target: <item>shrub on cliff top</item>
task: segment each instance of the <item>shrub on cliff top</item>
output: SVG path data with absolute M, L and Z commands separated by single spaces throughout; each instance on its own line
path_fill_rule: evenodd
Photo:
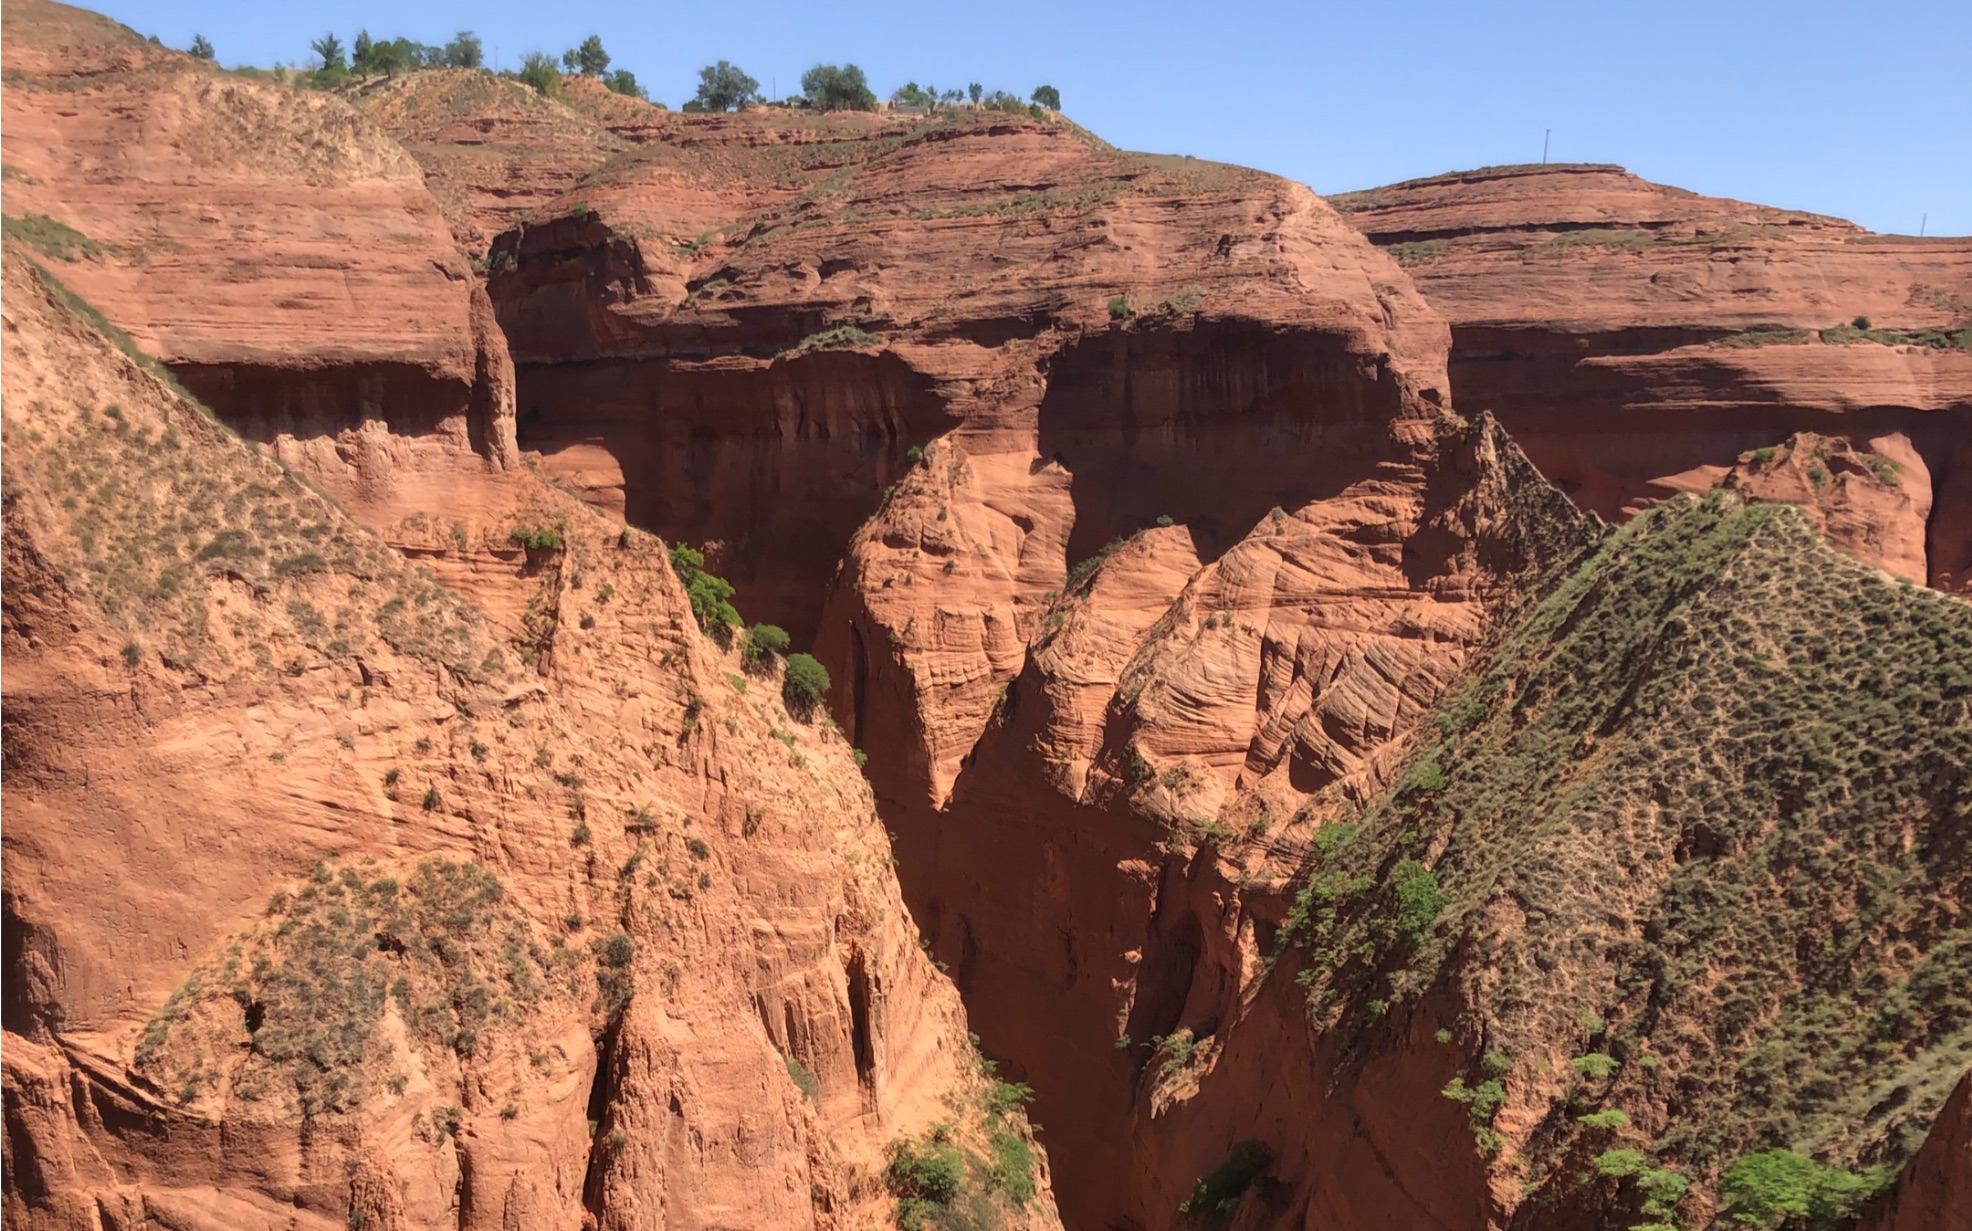
M 782 696 L 790 711 L 805 717 L 811 714 L 821 703 L 831 685 L 829 674 L 820 662 L 804 652 L 788 656 Z
M 725 112 L 735 110 L 759 99 L 758 82 L 725 59 L 699 69 L 700 82 L 694 101 L 702 111 Z
M 875 109 L 876 99 L 869 87 L 863 70 L 853 64 L 839 65 L 816 65 L 802 75 L 801 84 L 808 104 L 815 109 L 824 111 L 841 110 L 871 111 Z
M 560 93 L 562 77 L 553 60 L 542 51 L 530 51 L 523 57 L 521 69 L 516 73 L 516 79 L 544 96 L 552 97 Z

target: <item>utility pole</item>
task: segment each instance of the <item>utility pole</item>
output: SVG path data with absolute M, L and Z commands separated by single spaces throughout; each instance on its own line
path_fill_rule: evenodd
M 1544 129 L 1543 151 L 1541 161 L 1544 166 L 1548 162 L 1549 142 L 1551 135 L 1551 129 Z

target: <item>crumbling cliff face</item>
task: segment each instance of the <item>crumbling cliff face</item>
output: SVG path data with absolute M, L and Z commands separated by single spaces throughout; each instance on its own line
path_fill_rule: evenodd
M 1451 382 L 1457 406 L 1496 414 L 1544 473 L 1585 507 L 1615 519 L 1679 490 L 1701 491 L 1715 484 L 1745 452 L 1777 446 L 1799 431 L 1848 440 L 1856 451 L 1895 462 L 1910 504 L 1860 537 L 1829 524 L 1832 540 L 1870 562 L 1941 589 L 1963 590 L 1972 574 L 1972 488 L 1965 450 L 1972 399 L 1972 245 L 1966 239 L 1876 235 L 1838 219 L 1708 197 L 1647 182 L 1612 165 L 1489 167 L 1336 196 L 1334 202 L 1369 238 L 1401 260 L 1415 285 L 1452 326 Z M 1922 543 L 1922 557 L 1909 556 L 1904 543 Z

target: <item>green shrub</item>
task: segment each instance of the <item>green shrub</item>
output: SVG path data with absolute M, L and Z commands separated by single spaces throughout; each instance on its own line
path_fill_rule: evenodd
M 1603 1081 L 1617 1068 L 1617 1061 L 1609 1055 L 1598 1052 L 1592 1052 L 1572 1059 L 1571 1064 L 1579 1074 L 1593 1081 Z
M 1024 1207 L 1036 1195 L 1035 1158 L 1031 1143 L 1018 1132 L 1003 1127 L 993 1131 L 989 1138 L 988 1147 L 990 1156 L 989 1177 L 1014 1205 Z
M 1802 1224 L 1814 1231 L 1829 1231 L 1848 1222 L 1893 1181 L 1895 1173 L 1886 1167 L 1873 1168 L 1860 1175 L 1833 1166 L 1825 1167 L 1804 1156 L 1777 1148 L 1737 1160 L 1720 1178 L 1718 1193 L 1723 1211 L 1734 1224 L 1770 1228 Z
M 1423 940 L 1448 901 L 1433 873 L 1416 860 L 1405 858 L 1398 863 L 1392 875 L 1397 904 L 1397 934 L 1404 944 L 1414 947 Z
M 562 76 L 553 59 L 543 52 L 536 50 L 524 54 L 521 68 L 515 75 L 517 80 L 530 87 L 543 96 L 552 97 L 560 93 L 562 84 Z
M 607 69 L 611 59 L 598 35 L 592 34 L 585 38 L 577 48 L 565 51 L 562 57 L 563 66 L 570 72 L 592 77 L 600 78 Z
M 560 550 L 563 546 L 563 534 L 566 529 L 566 521 L 558 521 L 554 526 L 517 527 L 509 534 L 510 541 L 513 545 L 530 550 Z
M 879 339 L 858 327 L 851 325 L 841 325 L 806 336 L 794 349 L 801 353 L 840 348 L 855 349 L 879 345 Z
M 805 1098 L 811 1101 L 817 1100 L 820 1086 L 818 1078 L 800 1061 L 791 1055 L 784 1057 L 785 1068 L 789 1076 Z
M 759 668 L 771 664 L 775 658 L 785 655 L 791 643 L 789 635 L 785 630 L 772 624 L 757 623 L 748 631 L 744 655 L 746 665 L 751 668 Z
M 1107 310 L 1109 317 L 1112 321 L 1121 321 L 1129 319 L 1133 314 L 1126 295 L 1118 295 L 1108 301 Z
M 698 90 L 694 100 L 704 112 L 724 112 L 738 109 L 759 100 L 758 81 L 727 61 L 721 59 L 714 65 L 700 68 Z
M 703 571 L 704 558 L 701 552 L 682 543 L 673 546 L 670 553 L 671 567 L 684 584 L 693 614 L 702 630 L 724 641 L 742 622 L 739 614 L 731 602 L 735 589 L 721 577 Z
M 922 1142 L 901 1140 L 892 1144 L 890 1160 L 884 1172 L 885 1185 L 897 1201 L 897 1225 L 905 1231 L 920 1231 L 941 1207 L 949 1207 L 958 1196 L 965 1178 L 964 1162 L 957 1148 L 934 1129 L 933 1136 Z
M 1611 1131 L 1625 1127 L 1630 1123 L 1627 1113 L 1620 1109 L 1613 1108 L 1577 1117 L 1577 1122 L 1593 1129 Z
M 1237 1209 L 1243 1195 L 1272 1165 L 1273 1157 L 1266 1142 L 1249 1138 L 1234 1145 L 1227 1162 L 1198 1180 L 1191 1195 L 1179 1206 L 1179 1212 L 1190 1225 L 1216 1227 L 1224 1224 Z
M 804 652 L 788 656 L 782 696 L 790 711 L 802 716 L 810 715 L 823 701 L 831 685 L 829 674 L 819 661 Z
M 877 99 L 869 87 L 863 70 L 854 64 L 838 65 L 816 65 L 802 75 L 801 82 L 805 97 L 810 106 L 821 111 L 844 110 L 870 111 L 875 109 Z

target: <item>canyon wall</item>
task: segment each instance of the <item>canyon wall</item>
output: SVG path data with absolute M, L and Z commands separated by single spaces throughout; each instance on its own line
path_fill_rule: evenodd
M 7 1214 L 29 1225 L 763 1227 L 1054 1224 L 1050 1179 L 1069 1227 L 1570 1228 L 1713 1218 L 1731 1162 L 1768 1146 L 1906 1175 L 1872 1217 L 1922 1222 L 1959 1175 L 1966 1048 L 1965 605 L 1881 575 L 1959 585 L 1962 246 L 1890 242 L 1829 220 L 1680 196 L 1605 169 L 1554 169 L 1573 204 L 1549 219 L 1550 174 L 1453 177 L 1343 200 L 1357 227 L 1302 187 L 1239 167 L 1120 151 L 1058 117 L 1024 114 L 676 116 L 577 81 L 557 100 L 482 72 L 424 72 L 320 95 L 218 73 L 72 9 L 21 3 L 7 20 Z M 700 627 L 658 536 L 701 546 L 748 619 L 778 622 L 829 665 L 833 719 L 787 713 L 776 673 Z M 891 1149 L 954 1149 L 964 1191 L 950 1207 L 899 1206 Z M 1041 1159 L 1005 1079 L 1032 1084 Z M 59 281 L 133 336 L 120 353 Z
M 506 343 L 415 162 L 341 100 L 219 73 L 82 11 L 28 2 L 6 9 L 8 220 L 5 264 L 6 1218 L 23 1227 L 866 1227 L 894 1217 L 893 1146 L 952 1151 L 962 1208 L 1006 1228 L 1056 1226 L 1046 1166 L 1011 1093 L 974 1049 L 955 990 L 922 953 L 867 786 L 835 728 L 786 711 L 778 671 L 701 632 L 662 542 L 601 517 L 517 464 Z
M 1709 197 L 1647 182 L 1612 165 L 1489 167 L 1336 196 L 1333 203 L 1375 242 L 1401 260 L 1415 285 L 1452 326 L 1451 381 L 1458 407 L 1497 415 L 1543 472 L 1585 507 L 1614 519 L 1679 490 L 1704 491 L 1754 450 L 1768 450 L 1800 432 L 1846 440 L 1856 451 L 1887 461 L 1879 483 L 1901 507 L 1874 542 L 1827 525 L 1835 541 L 1903 576 L 1944 589 L 1964 589 L 1972 575 L 1972 475 L 1965 422 L 1972 403 L 1972 240 L 1874 234 L 1839 219 Z M 1843 493 L 1821 490 L 1815 501 L 1842 506 Z

